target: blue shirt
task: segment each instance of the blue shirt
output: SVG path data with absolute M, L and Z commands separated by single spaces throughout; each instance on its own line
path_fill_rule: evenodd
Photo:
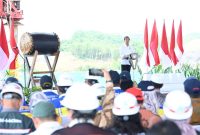
M 43 92 L 47 97 L 49 100 L 50 101 L 54 100 L 60 97 L 58 96 L 60 95 L 56 94 L 53 90 L 43 90 Z
M 64 98 L 66 96 L 61 96 L 58 98 L 50 101 L 54 106 L 55 108 L 59 108 L 63 107 L 61 103 L 61 102 Z
M 120 87 L 114 87 L 113 90 L 114 88 L 115 96 L 116 96 L 124 92 Z

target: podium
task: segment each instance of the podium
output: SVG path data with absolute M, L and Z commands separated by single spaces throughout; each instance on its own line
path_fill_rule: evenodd
M 60 51 L 58 51 L 52 54 L 39 54 L 37 50 L 36 50 L 33 55 L 24 55 L 25 63 L 29 73 L 28 74 L 28 80 L 25 82 L 27 87 L 29 88 L 32 84 L 32 87 L 36 86 L 36 81 L 38 81 L 38 77 L 37 79 L 34 75 L 43 74 L 50 74 L 50 75 L 55 86 L 57 86 L 57 81 L 54 73 L 55 71 L 55 70 L 57 63 L 59 57 Z M 45 59 L 45 63 L 43 64 L 46 64 L 48 68 L 48 70 L 40 71 L 35 71 L 35 66 L 38 59 L 37 59 L 39 55 L 44 57 Z M 53 59 L 53 64 L 51 64 L 49 57 L 52 56 L 53 56 L 54 60 Z M 32 58 L 32 63 L 30 63 L 30 59 Z

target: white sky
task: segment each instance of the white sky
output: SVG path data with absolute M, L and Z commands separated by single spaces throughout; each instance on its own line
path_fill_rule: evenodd
M 75 31 L 80 30 L 94 30 L 108 33 L 125 34 L 137 34 L 135 33 L 143 34 L 146 17 L 149 22 L 149 33 L 151 32 L 152 24 L 156 18 L 159 35 L 161 35 L 162 27 L 164 18 L 166 20 L 166 24 L 167 34 L 170 35 L 172 21 L 175 20 L 175 27 L 177 32 L 180 19 L 182 19 L 183 27 L 183 34 L 185 35 L 192 32 L 200 32 L 200 17 L 199 19 L 200 7 L 199 9 L 200 1 L 198 0 L 22 0 L 21 4 L 21 8 L 24 13 L 24 20 L 20 21 L 25 25 L 19 28 L 19 34 L 25 32 L 56 32 L 62 39 L 69 38 Z

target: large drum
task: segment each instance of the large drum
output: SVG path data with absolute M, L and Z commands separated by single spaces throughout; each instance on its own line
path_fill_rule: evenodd
M 20 43 L 20 48 L 23 54 L 28 55 L 33 55 L 36 50 L 37 50 L 39 54 L 53 54 L 58 51 L 59 51 L 60 43 L 58 36 L 54 33 L 24 33 L 21 38 Z

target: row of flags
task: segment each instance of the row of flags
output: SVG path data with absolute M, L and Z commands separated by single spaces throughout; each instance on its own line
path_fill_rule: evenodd
M 19 54 L 19 50 L 18 50 L 14 34 L 14 20 L 12 19 L 11 18 L 10 34 L 10 46 L 8 46 L 7 37 L 6 39 L 6 34 L 3 22 L 3 19 L 1 19 L 0 37 L 0 71 L 5 71 L 9 69 L 12 70 L 16 69 L 16 63 L 17 55 Z
M 176 66 L 179 61 L 179 57 L 177 57 L 177 55 L 175 51 L 176 45 L 177 45 L 179 46 L 177 46 L 181 53 L 182 55 L 184 52 L 183 46 L 182 29 L 182 21 L 180 21 L 179 28 L 178 27 L 177 39 L 175 36 L 174 20 L 173 19 L 171 33 L 170 44 L 168 45 L 167 33 L 166 32 L 165 22 L 163 23 L 162 36 L 161 40 L 160 51 L 158 52 L 159 47 L 158 30 L 157 32 L 156 20 L 154 20 L 154 22 L 151 35 L 150 43 L 149 44 L 148 29 L 148 21 L 146 20 L 145 28 L 144 33 L 144 42 L 146 54 L 146 65 L 150 67 L 151 66 L 157 66 L 161 64 L 162 65 L 165 67 L 169 67 L 173 65 Z M 176 42 L 177 40 L 177 44 L 176 44 Z

